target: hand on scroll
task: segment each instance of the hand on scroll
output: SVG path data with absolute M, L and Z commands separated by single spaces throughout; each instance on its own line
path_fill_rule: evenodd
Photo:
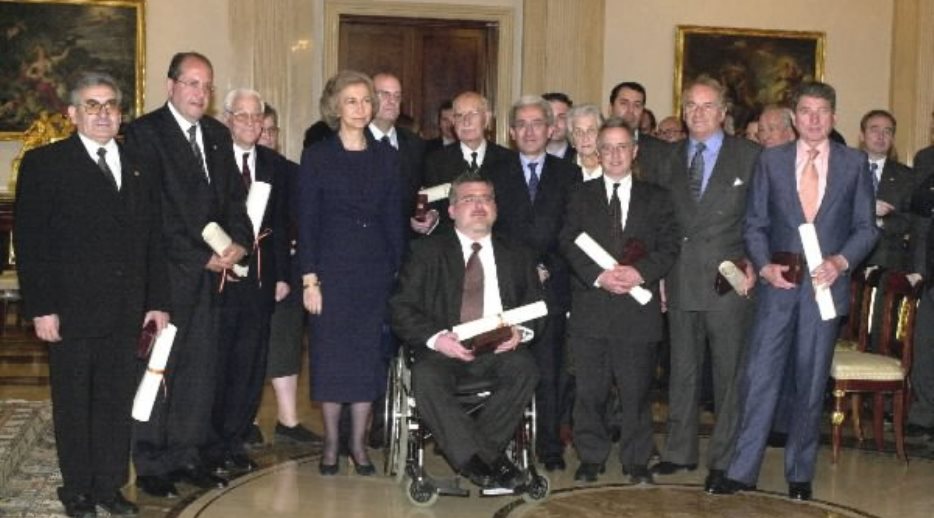
M 847 268 L 846 260 L 840 255 L 834 255 L 824 259 L 820 266 L 812 272 L 813 282 L 815 286 L 831 286 L 839 276 Z
M 792 289 L 796 285 L 788 281 L 783 277 L 782 273 L 789 270 L 789 266 L 772 263 L 769 263 L 760 270 L 761 277 L 774 287 L 780 289 Z
M 156 310 L 152 310 L 145 314 L 142 327 L 145 327 L 150 321 L 154 321 L 156 325 L 156 333 L 161 332 L 168 324 L 170 320 L 170 316 L 167 312 Z
M 612 269 L 608 269 L 601 273 L 596 282 L 599 287 L 611 293 L 620 295 L 628 292 L 630 287 L 626 285 L 620 277 L 618 270 L 618 265 Z
M 434 209 L 432 209 L 426 213 L 424 221 L 419 221 L 414 218 L 410 218 L 410 226 L 414 232 L 425 235 L 429 234 L 437 224 L 440 217 L 438 211 Z
M 448 357 L 460 360 L 466 362 L 470 362 L 474 360 L 474 355 L 471 351 L 463 347 L 455 333 L 447 332 L 438 336 L 435 342 L 435 350 L 440 353 Z
M 280 302 L 288 296 L 290 292 L 290 287 L 288 283 L 282 282 L 280 281 L 276 283 L 275 292 L 275 301 Z
M 513 350 L 519 345 L 521 336 L 516 327 L 512 325 L 512 334 L 509 340 L 506 341 L 497 346 L 494 352 L 496 354 Z
M 220 256 L 216 254 L 212 254 L 212 255 L 205 267 L 207 269 L 213 272 L 218 273 L 223 272 L 226 268 Z
M 227 269 L 233 268 L 234 265 L 240 262 L 246 254 L 246 249 L 238 244 L 236 243 L 231 243 L 231 245 L 226 248 L 220 258 L 220 259 L 226 270 Z
M 32 318 L 36 335 L 39 339 L 48 342 L 58 342 L 62 340 L 59 331 L 60 323 L 58 314 L 51 314 Z
M 636 286 L 643 284 L 644 280 L 638 270 L 631 266 L 617 266 L 613 269 L 616 271 L 619 278 L 625 286 L 627 292 Z

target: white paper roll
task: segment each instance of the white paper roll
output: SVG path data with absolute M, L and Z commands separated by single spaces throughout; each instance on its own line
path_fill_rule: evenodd
M 451 186 L 451 182 L 442 184 L 420 190 L 418 194 L 427 196 L 427 203 L 431 203 L 437 201 L 448 198 Z
M 744 297 L 747 295 L 744 288 L 744 284 L 746 280 L 745 274 L 733 261 L 727 260 L 720 263 L 718 267 L 718 271 L 728 282 L 737 294 Z
M 806 223 L 799 226 L 799 233 L 801 237 L 805 257 L 808 267 L 809 274 L 813 277 L 815 270 L 820 266 L 823 261 L 823 257 L 815 227 L 812 223 Z M 833 300 L 829 285 L 824 285 L 820 286 L 814 285 L 815 295 L 821 318 L 826 321 L 837 317 Z
M 613 269 L 619 263 L 603 248 L 584 231 L 575 239 L 574 243 L 591 259 L 599 266 L 605 270 Z M 640 286 L 634 286 L 628 293 L 641 305 L 647 304 L 652 298 L 652 292 Z
M 177 327 L 170 323 L 159 334 L 155 340 L 146 371 L 135 395 L 131 415 L 136 421 L 147 422 L 149 419 L 164 377 L 164 371 L 168 361 L 177 332 Z
M 459 341 L 464 341 L 484 333 L 501 327 L 517 325 L 546 316 L 548 313 L 547 307 L 544 301 L 539 301 L 534 303 L 507 310 L 499 315 L 486 317 L 476 320 L 457 325 L 452 330 L 458 337 Z
M 233 243 L 232 238 L 215 222 L 209 222 L 202 231 L 202 236 L 205 241 L 217 255 L 222 255 L 224 251 Z M 249 267 L 241 265 L 234 265 L 233 272 L 240 277 L 246 277 L 249 272 Z

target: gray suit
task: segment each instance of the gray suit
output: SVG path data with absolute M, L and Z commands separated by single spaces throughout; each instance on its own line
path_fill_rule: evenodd
M 663 460 L 679 464 L 696 464 L 698 460 L 698 410 L 701 377 L 707 345 L 709 340 L 713 370 L 714 394 L 717 417 L 708 454 L 708 468 L 724 470 L 731 454 L 731 442 L 736 420 L 736 378 L 754 303 L 732 291 L 720 296 L 714 289 L 719 264 L 725 260 L 737 260 L 746 257 L 742 229 L 746 206 L 746 194 L 760 148 L 748 140 L 725 136 L 708 183 L 699 201 L 695 201 L 691 192 L 688 168 L 689 140 L 680 142 L 661 167 L 662 177 L 669 188 L 681 232 L 679 257 L 666 280 L 671 351 L 668 434 Z
M 789 357 L 794 365 L 794 402 L 785 454 L 785 476 L 790 483 L 810 482 L 814 476 L 822 403 L 840 317 L 848 312 L 849 275 L 847 271 L 840 275 L 830 288 L 838 317 L 827 321 L 820 319 L 810 278 L 807 274 L 800 285 L 790 289 L 779 289 L 765 283 L 758 288 L 756 315 L 748 344 L 747 357 L 740 381 L 740 415 L 734 452 L 727 473 L 728 478 L 752 485 L 757 479 L 783 378 L 776 375 Z M 865 153 L 831 142 L 826 187 L 814 224 L 824 257 L 841 254 L 853 268 L 864 259 L 876 242 L 878 234 L 874 219 L 872 186 Z M 801 253 L 803 249 L 798 228 L 805 220 L 797 189 L 795 170 L 796 141 L 762 151 L 757 163 L 749 194 L 744 235 L 748 255 L 757 271 L 770 262 L 772 254 L 779 251 Z

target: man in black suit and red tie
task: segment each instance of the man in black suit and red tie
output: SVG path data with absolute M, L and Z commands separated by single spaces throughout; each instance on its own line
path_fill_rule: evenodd
M 223 487 L 227 482 L 206 469 L 200 450 L 208 444 L 211 415 L 215 397 L 217 360 L 217 328 L 220 299 L 218 291 L 224 272 L 240 262 L 252 247 L 253 233 L 245 206 L 245 191 L 234 157 L 230 132 L 224 125 L 210 117 L 204 117 L 214 91 L 212 65 L 206 57 L 195 51 L 175 54 L 169 66 L 167 82 L 168 101 L 164 106 L 136 120 L 127 127 L 127 147 L 138 153 L 145 172 L 161 180 L 163 244 L 167 254 L 173 323 L 179 328 L 167 366 L 167 388 L 157 400 L 150 421 L 135 423 L 133 452 L 138 486 L 151 496 L 166 497 L 178 495 L 173 482 L 182 481 L 202 488 Z M 234 241 L 220 254 L 214 253 L 202 238 L 202 231 L 208 222 L 216 222 Z
M 456 325 L 541 300 L 542 295 L 533 257 L 522 245 L 492 233 L 497 211 L 493 183 L 473 175 L 465 175 L 453 182 L 448 213 L 454 221 L 454 230 L 412 242 L 410 254 L 400 273 L 397 291 L 390 300 L 393 329 L 403 342 L 416 350 L 416 360 L 412 373 L 412 383 L 419 410 L 451 465 L 481 487 L 495 486 L 513 488 L 520 482 L 521 472 L 502 453 L 513 434 L 536 387 L 538 374 L 534 358 L 526 347 L 521 345 L 517 331 L 492 352 L 477 354 L 466 348 L 451 330 Z M 457 380 L 467 376 L 495 379 L 495 391 L 475 418 L 466 413 L 454 396 Z M 525 325 L 537 332 L 542 328 L 534 321 Z
M 602 179 L 580 184 L 571 195 L 560 237 L 561 249 L 572 269 L 572 307 L 568 327 L 568 344 L 575 363 L 576 395 L 574 406 L 574 440 L 581 463 L 575 474 L 575 480 L 594 483 L 603 470 L 612 445 L 606 421 L 607 400 L 611 382 L 617 387 L 621 412 L 620 460 L 625 474 L 634 483 L 652 483 L 647 464 L 653 448 L 650 400 L 649 396 L 655 363 L 655 348 L 664 331 L 659 301 L 658 282 L 670 269 L 678 253 L 678 227 L 668 192 L 660 187 L 632 178 L 632 166 L 638 150 L 631 128 L 620 118 L 612 118 L 605 123 L 598 136 L 598 147 L 603 173 Z M 585 232 L 620 264 L 605 270 L 579 248 L 574 241 Z M 630 292 L 637 287 L 650 291 L 652 299 L 641 305 Z
M 259 231 L 249 256 L 247 275 L 230 278 L 221 293 L 219 337 L 217 343 L 217 391 L 214 403 L 210 442 L 204 449 L 207 465 L 220 472 L 249 471 L 257 466 L 247 455 L 244 446 L 260 402 L 265 374 L 271 316 L 275 302 L 284 299 L 290 291 L 287 222 L 286 176 L 288 164 L 282 156 L 267 148 L 256 145 L 261 135 L 265 104 L 258 92 L 248 89 L 234 89 L 226 95 L 224 103 L 224 119 L 233 139 L 233 156 L 240 172 L 243 186 L 248 191 L 256 184 L 268 184 L 270 192 L 265 209 L 259 216 Z
M 568 196 L 580 175 L 579 167 L 545 152 L 549 137 L 556 125 L 550 102 L 538 96 L 524 96 L 513 104 L 509 115 L 510 133 L 519 151 L 509 166 L 495 172 L 490 178 L 495 186 L 499 208 L 495 232 L 521 243 L 534 252 L 550 315 L 544 319 L 544 328 L 531 347 L 539 367 L 540 379 L 537 391 L 538 445 L 539 455 L 548 471 L 564 470 L 563 445 L 559 436 L 559 419 L 563 410 L 560 405 L 568 383 L 564 359 L 565 316 L 570 307 L 569 274 L 567 264 L 559 253 L 558 236 L 562 226 Z
M 136 515 L 137 507 L 125 499 L 119 489 L 127 482 L 131 427 L 130 412 L 134 392 L 136 344 L 142 327 L 152 320 L 160 331 L 168 322 L 167 274 L 161 232 L 158 180 L 141 168 L 137 158 L 115 142 L 121 119 L 121 93 L 114 79 L 102 73 L 81 74 L 72 90 L 68 114 L 78 131 L 67 139 L 30 151 L 24 157 L 19 174 L 14 232 L 24 316 L 32 318 L 37 337 L 49 343 L 49 367 L 55 434 L 63 485 L 57 491 L 68 516 L 96 516 L 96 504 L 114 515 Z

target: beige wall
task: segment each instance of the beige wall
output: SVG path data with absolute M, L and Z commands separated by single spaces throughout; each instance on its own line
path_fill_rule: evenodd
M 837 127 L 851 145 L 856 143 L 859 119 L 869 109 L 887 107 L 889 102 L 892 15 L 894 0 L 800 0 L 762 1 L 736 0 L 606 0 L 606 9 L 603 95 L 599 105 L 607 106 L 607 98 L 613 85 L 623 80 L 637 80 L 648 89 L 648 105 L 659 118 L 673 113 L 673 78 L 676 25 L 694 25 L 768 29 L 823 31 L 827 33 L 825 80 L 836 87 L 838 96 L 838 114 Z

